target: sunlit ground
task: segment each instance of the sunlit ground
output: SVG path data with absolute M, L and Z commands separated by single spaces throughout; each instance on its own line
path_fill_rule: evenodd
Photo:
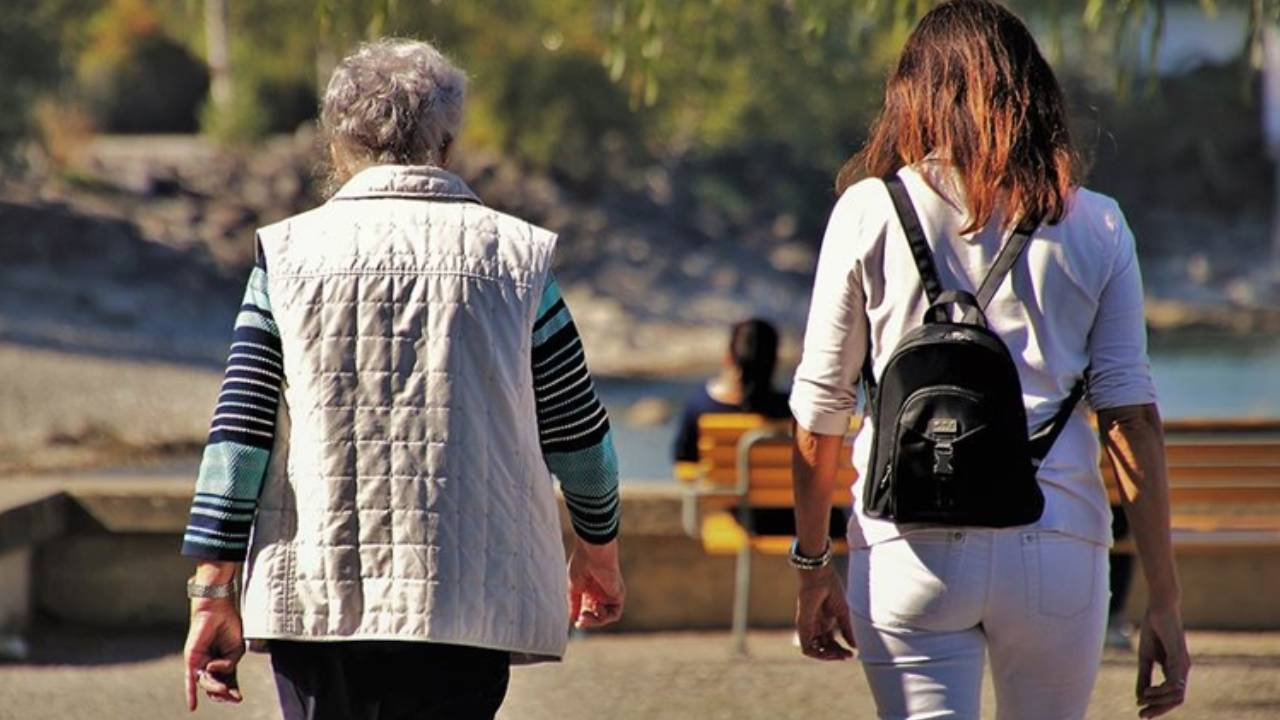
M 824 664 L 800 658 L 787 631 L 753 632 L 750 660 L 733 659 L 729 654 L 727 633 L 602 635 L 574 643 L 564 664 L 514 669 L 509 697 L 501 717 L 505 720 L 583 720 L 607 717 L 622 720 L 742 720 L 754 718 L 874 718 L 866 684 L 856 663 Z M 153 720 L 190 717 L 181 703 L 181 638 L 177 632 L 85 640 L 65 631 L 37 637 L 36 662 L 24 665 L 0 665 L 0 719 L 64 720 L 144 717 Z M 1189 636 L 1195 664 L 1191 677 L 1189 703 L 1173 718 L 1255 720 L 1280 717 L 1280 633 L 1234 634 L 1196 632 Z M 1108 651 L 1088 716 L 1096 720 L 1137 717 L 1132 698 L 1135 664 L 1131 655 Z M 253 719 L 279 718 L 268 661 L 264 655 L 250 655 L 243 666 L 244 705 L 237 707 L 203 705 L 196 716 Z M 995 717 L 988 683 L 983 717 Z

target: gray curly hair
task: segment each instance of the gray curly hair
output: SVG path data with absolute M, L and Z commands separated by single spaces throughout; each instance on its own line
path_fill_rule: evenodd
M 330 79 L 322 102 L 321 128 L 339 164 L 441 164 L 443 152 L 457 135 L 461 126 L 467 78 L 450 60 L 428 43 L 414 40 L 391 38 L 363 44 L 337 66 Z

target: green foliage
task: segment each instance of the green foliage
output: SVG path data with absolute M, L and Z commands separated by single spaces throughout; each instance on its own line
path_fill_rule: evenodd
M 186 133 L 198 130 L 197 112 L 208 90 L 209 78 L 205 64 L 184 46 L 154 30 L 133 39 L 119 57 L 102 62 L 83 64 L 78 76 L 81 96 L 97 128 L 101 131 L 119 133 Z
M 1092 119 L 1105 129 L 1105 138 L 1096 143 L 1093 154 L 1095 176 L 1108 179 L 1107 192 L 1116 196 L 1131 214 L 1139 215 L 1153 208 L 1176 208 L 1182 212 L 1216 214 L 1237 219 L 1250 214 L 1264 213 L 1273 205 L 1273 166 L 1265 153 L 1259 96 L 1240 92 L 1238 67 L 1229 67 L 1203 67 L 1174 78 L 1160 79 L 1159 91 L 1138 103 L 1118 101 L 1114 96 L 1084 94 L 1078 106 L 1089 106 L 1098 116 Z M 1087 118 L 1077 126 L 1087 126 Z
M 314 87 L 309 78 L 268 76 L 258 77 L 241 75 L 233 80 L 234 90 L 229 107 L 219 107 L 210 101 L 205 101 L 200 111 L 200 128 L 214 137 L 232 143 L 252 140 L 279 133 L 292 133 L 302 124 L 315 118 L 317 114 L 317 103 Z
M 615 177 L 617 169 L 658 163 L 693 181 L 685 184 L 698 201 L 730 219 L 763 208 L 799 219 L 801 234 L 813 234 L 829 199 L 832 173 L 857 147 L 879 101 L 883 77 L 915 20 L 935 3 L 931 0 L 584 0 L 230 0 L 234 100 L 228 108 L 204 107 L 201 127 L 221 137 L 244 140 L 291 130 L 314 115 L 320 90 L 335 62 L 361 41 L 389 34 L 431 39 L 465 68 L 472 79 L 465 145 L 493 150 L 586 188 L 635 177 L 637 172 Z M 124 55 L 161 51 L 138 39 L 143 35 L 177 39 L 198 56 L 204 55 L 203 0 L 6 0 L 0 12 L 0 34 L 14 34 L 15 42 L 0 36 L 0 70 L 7 70 L 5 56 L 51 58 L 50 69 L 23 63 L 16 82 L 0 83 L 0 98 L 9 108 L 22 105 L 9 99 L 56 82 L 57 51 L 41 52 L 20 43 L 69 47 L 83 68 L 128 68 Z M 1132 80 L 1116 59 L 1159 33 L 1165 12 L 1163 0 L 1013 0 L 1054 56 L 1090 57 L 1122 92 Z M 1206 13 L 1237 6 L 1250 8 L 1252 35 L 1266 22 L 1280 22 L 1280 0 L 1199 0 Z M 114 92 L 119 103 L 137 103 L 138 87 L 156 84 L 120 70 Z M 0 115 L 0 141 L 23 131 L 9 113 Z M 192 77 L 191 86 L 204 93 L 203 81 Z
M 490 74 L 492 85 L 482 89 L 488 122 L 499 148 L 537 167 L 556 172 L 578 187 L 586 188 L 606 178 L 610 160 L 635 159 L 634 149 L 640 138 L 643 125 L 639 115 L 630 110 L 625 96 L 617 85 L 611 82 L 596 58 L 582 53 L 558 53 L 549 58 L 519 56 L 510 58 L 505 71 Z
M 258 0 L 254 2 L 231 0 L 229 24 L 231 37 L 232 98 L 229 107 L 218 107 L 211 102 L 202 109 L 201 127 L 210 134 L 226 141 L 251 141 L 274 133 L 293 132 L 301 123 L 316 118 L 316 76 L 320 44 L 318 38 L 318 0 Z M 172 12 L 166 24 L 180 33 L 184 27 L 189 43 L 203 42 L 203 9 L 199 1 L 184 11 Z
M 38 95 L 56 84 L 60 77 L 59 44 L 55 25 L 44 11 L 48 6 L 38 0 L 7 0 L 0 4 L 0 169 L 16 161 L 20 141 L 28 136 L 32 127 L 31 114 L 15 109 L 32 108 Z

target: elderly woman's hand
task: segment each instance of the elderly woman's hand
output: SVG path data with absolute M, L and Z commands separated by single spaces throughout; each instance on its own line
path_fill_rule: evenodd
M 186 698 L 189 710 L 194 711 L 197 706 L 197 686 L 213 701 L 239 703 L 242 699 L 236 676 L 236 667 L 245 650 L 242 624 L 236 597 L 204 597 L 192 598 L 189 632 L 184 649 Z M 239 564 L 230 562 L 202 561 L 197 567 L 194 581 L 206 585 L 222 585 L 231 583 L 239 573 Z
M 193 599 L 189 632 L 184 651 L 186 670 L 186 695 L 189 709 L 193 711 L 197 708 L 197 685 L 212 701 L 239 703 L 242 699 L 236 675 L 236 667 L 245 651 L 241 618 L 234 598 Z
M 625 597 L 625 588 L 619 564 L 618 543 L 616 539 L 598 546 L 577 538 L 568 566 L 569 583 L 570 619 L 576 628 L 585 629 L 611 624 L 621 618 Z
M 849 610 L 845 601 L 842 584 L 832 567 L 828 565 L 817 570 L 799 571 L 800 583 L 797 602 L 796 621 L 797 634 L 803 654 L 809 657 L 825 661 L 846 660 L 853 657 L 853 653 L 849 648 L 856 648 Z M 841 645 L 836 638 L 837 631 L 847 644 L 848 648 Z

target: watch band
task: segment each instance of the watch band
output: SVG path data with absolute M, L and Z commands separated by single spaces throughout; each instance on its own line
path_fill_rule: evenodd
M 820 569 L 828 565 L 832 557 L 832 545 L 828 537 L 823 553 L 815 557 L 803 555 L 799 550 L 799 542 L 798 538 L 793 541 L 789 555 L 788 562 L 793 568 L 803 571 L 812 571 Z
M 187 595 L 189 599 L 206 598 L 227 598 L 231 597 L 235 594 L 236 584 L 234 580 L 230 583 L 209 585 L 197 583 L 194 577 L 188 579 L 187 584 Z

